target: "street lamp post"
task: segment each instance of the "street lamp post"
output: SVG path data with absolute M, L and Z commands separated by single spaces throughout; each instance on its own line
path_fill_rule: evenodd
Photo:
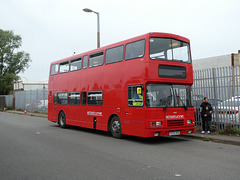
M 92 12 L 96 14 L 97 14 L 97 48 L 101 47 L 100 46 L 100 31 L 99 16 L 99 12 L 96 12 L 90 9 L 86 8 L 84 8 L 83 11 L 86 12 Z

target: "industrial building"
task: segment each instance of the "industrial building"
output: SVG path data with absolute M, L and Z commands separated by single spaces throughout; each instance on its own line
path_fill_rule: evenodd
M 233 66 L 240 66 L 240 51 L 239 49 L 238 53 L 234 53 L 220 56 L 204 58 L 203 59 L 199 59 L 193 60 L 193 70 L 195 71 L 208 69 L 217 68 Z

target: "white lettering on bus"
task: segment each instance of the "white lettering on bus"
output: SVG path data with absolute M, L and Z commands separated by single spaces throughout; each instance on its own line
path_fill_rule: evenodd
M 96 116 L 103 116 L 102 112 L 97 112 L 91 111 L 87 111 L 87 115 Z
M 184 118 L 184 115 L 170 115 L 166 116 L 166 119 L 180 119 Z

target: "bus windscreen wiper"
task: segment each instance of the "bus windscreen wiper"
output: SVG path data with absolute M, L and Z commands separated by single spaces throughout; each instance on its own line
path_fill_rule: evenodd
M 168 106 L 168 104 L 166 104 L 166 105 L 163 109 L 163 111 L 167 111 L 166 110 Z
M 177 95 L 177 99 L 178 97 L 185 110 L 189 110 L 188 109 L 183 100 L 178 96 Z
M 187 110 L 189 109 L 187 107 L 184 103 L 183 105 L 184 109 Z
M 170 103 L 170 99 L 172 98 L 172 95 L 171 95 L 167 97 L 168 99 L 168 100 L 164 108 L 163 107 L 163 111 L 167 111 L 166 110 L 168 107 Z

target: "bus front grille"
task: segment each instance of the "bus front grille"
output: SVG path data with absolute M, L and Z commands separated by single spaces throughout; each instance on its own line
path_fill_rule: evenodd
M 167 124 L 168 127 L 177 126 L 183 126 L 184 125 L 184 121 L 182 120 L 169 120 L 168 119 Z

